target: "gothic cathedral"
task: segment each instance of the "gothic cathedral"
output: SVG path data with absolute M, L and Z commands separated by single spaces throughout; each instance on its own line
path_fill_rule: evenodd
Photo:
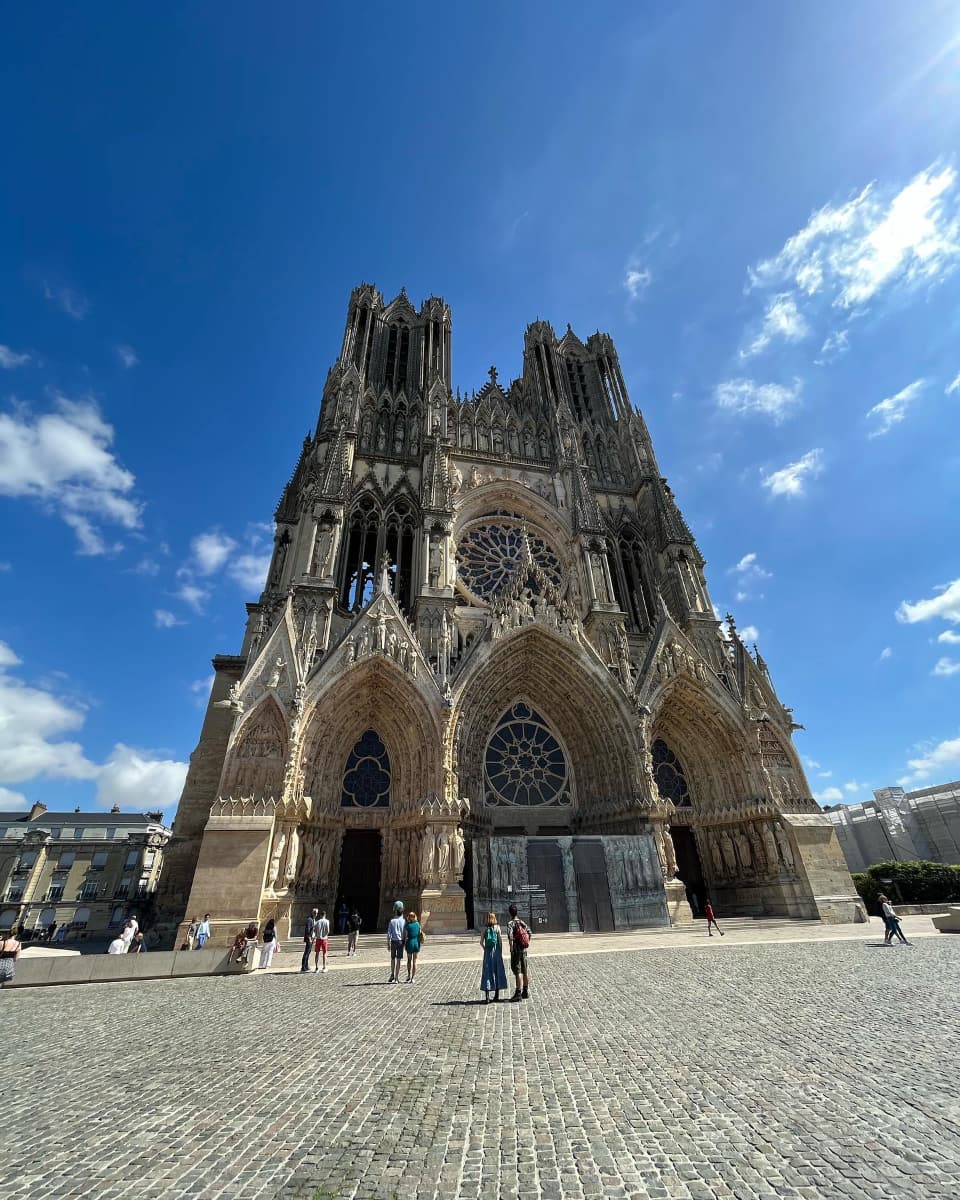
M 569 328 L 561 338 L 542 320 L 526 330 L 521 376 L 504 386 L 493 368 L 479 393 L 453 392 L 451 311 L 441 298 L 429 298 L 417 312 L 404 292 L 387 305 L 375 287 L 363 284 L 351 296 L 340 356 L 327 377 L 319 417 L 277 506 L 274 552 L 264 591 L 251 605 L 240 655 L 218 655 L 213 692 L 180 803 L 162 885 L 161 915 L 171 940 L 184 920 L 208 910 L 223 941 L 247 920 L 275 917 L 284 933 L 313 907 L 358 906 L 368 931 L 382 927 L 396 898 L 423 913 L 428 930 L 463 930 L 515 900 L 536 928 L 563 931 L 617 929 L 690 920 L 708 894 L 719 912 L 846 921 L 864 919 L 832 827 L 813 799 L 793 742 L 791 710 L 780 703 L 764 660 L 715 618 L 697 546 L 659 469 L 645 421 L 629 400 L 613 341 L 599 332 L 583 341 Z

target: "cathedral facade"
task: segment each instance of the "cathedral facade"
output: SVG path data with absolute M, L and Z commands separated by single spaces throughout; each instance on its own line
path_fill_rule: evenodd
M 515 901 L 538 929 L 614 929 L 689 920 L 708 894 L 719 912 L 849 921 L 864 918 L 832 826 L 813 799 L 792 740 L 792 712 L 780 702 L 764 660 L 714 615 L 698 547 L 660 471 L 645 421 L 629 400 L 611 337 L 598 332 L 585 341 L 539 320 L 525 331 L 522 375 L 504 386 L 493 368 L 480 391 L 463 396 L 452 388 L 452 321 L 444 300 L 430 297 L 417 312 L 404 292 L 387 304 L 373 286 L 361 285 L 350 298 L 341 352 L 325 383 L 319 416 L 276 508 L 274 553 L 263 594 L 251 604 L 240 654 L 215 657 L 215 684 L 180 802 L 162 884 L 161 912 L 169 931 L 207 910 L 225 939 L 242 921 L 275 917 L 284 933 L 313 907 L 359 906 L 366 930 L 381 928 L 396 897 L 425 915 L 428 929 L 462 930 Z

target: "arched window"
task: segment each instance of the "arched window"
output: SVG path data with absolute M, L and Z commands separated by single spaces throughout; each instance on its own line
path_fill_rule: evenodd
M 500 719 L 486 747 L 484 765 L 486 804 L 494 806 L 540 806 L 571 803 L 569 771 L 563 749 L 542 716 L 526 703 L 518 702 L 511 706 Z
M 652 747 L 653 772 L 660 798 L 670 800 L 678 807 L 689 807 L 692 803 L 682 765 L 675 755 L 662 739 L 656 739 Z
M 341 590 L 341 605 L 352 611 L 360 610 L 372 596 L 375 579 L 380 518 L 379 508 L 374 498 L 366 494 L 358 500 L 351 515 L 344 560 Z
M 385 807 L 389 806 L 390 780 L 390 766 L 388 753 L 379 735 L 372 729 L 368 729 L 361 736 L 350 753 L 344 771 L 342 784 L 341 807 Z
M 626 611 L 634 627 L 641 631 L 646 631 L 653 622 L 654 616 L 651 597 L 646 581 L 647 577 L 643 544 L 636 530 L 628 525 L 619 536 L 620 563 L 625 594 L 621 599 L 621 608 Z
M 415 534 L 416 523 L 409 504 L 406 500 L 398 498 L 387 515 L 385 549 L 390 561 L 394 595 L 405 612 L 410 612 L 412 601 Z

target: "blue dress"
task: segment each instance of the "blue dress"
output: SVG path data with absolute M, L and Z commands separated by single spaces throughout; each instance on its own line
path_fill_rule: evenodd
M 504 990 L 508 987 L 502 952 L 502 941 L 499 927 L 496 927 L 497 935 L 496 945 L 491 947 L 484 944 L 484 952 L 480 988 L 484 992 Z

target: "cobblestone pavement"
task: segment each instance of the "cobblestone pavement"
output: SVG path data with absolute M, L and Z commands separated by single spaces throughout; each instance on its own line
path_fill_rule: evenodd
M 336 1198 L 656 1197 L 698 1200 L 765 1197 L 954 1198 L 960 1195 L 960 1097 L 955 1082 L 960 1050 L 960 938 L 941 936 L 890 950 L 858 940 L 685 947 L 533 958 L 532 999 L 519 1004 L 478 1005 L 479 962 L 430 964 L 428 945 L 416 985 L 388 987 L 385 964 L 317 975 L 267 975 L 9 991 L 0 995 L 5 1059 L 0 1095 L 6 1138 L 4 1197 L 209 1197 L 332 1200 Z

